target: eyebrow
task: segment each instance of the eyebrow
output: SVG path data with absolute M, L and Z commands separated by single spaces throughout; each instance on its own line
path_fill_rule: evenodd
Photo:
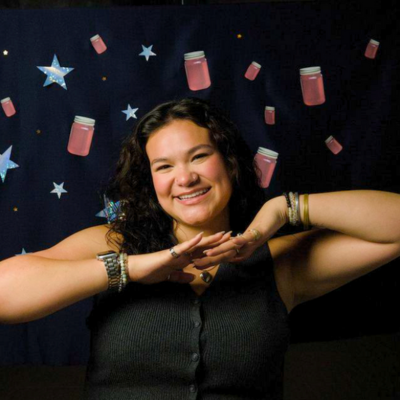
M 200 144 L 190 149 L 187 153 L 190 155 L 202 148 L 206 148 L 209 149 L 214 150 L 214 147 L 210 145 L 206 144 Z M 158 159 L 154 159 L 151 163 L 151 167 L 152 166 L 156 163 L 161 162 L 165 162 L 169 160 L 168 158 L 156 158 Z

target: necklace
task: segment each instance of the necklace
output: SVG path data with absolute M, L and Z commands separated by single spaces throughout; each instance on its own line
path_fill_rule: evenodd
M 210 271 L 217 267 L 218 265 L 215 266 L 207 270 L 203 271 L 200 275 L 200 277 L 204 282 L 209 283 L 212 281 L 213 277 L 208 271 Z

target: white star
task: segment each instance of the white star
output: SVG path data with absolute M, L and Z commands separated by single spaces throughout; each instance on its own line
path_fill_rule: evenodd
M 151 51 L 153 46 L 153 45 L 146 47 L 142 45 L 142 49 L 143 49 L 142 53 L 138 54 L 141 56 L 145 56 L 146 57 L 146 61 L 148 61 L 150 56 L 156 56 L 156 54 Z
M 57 194 L 59 199 L 60 199 L 62 193 L 69 193 L 63 188 L 64 182 L 59 185 L 53 182 L 53 184 L 55 187 L 56 188 L 49 193 L 55 193 Z
M 139 108 L 132 109 L 130 105 L 128 103 L 128 108 L 125 110 L 123 110 L 121 111 L 127 115 L 126 120 L 127 120 L 132 117 L 136 119 L 137 119 L 136 115 L 135 114 L 138 109 Z

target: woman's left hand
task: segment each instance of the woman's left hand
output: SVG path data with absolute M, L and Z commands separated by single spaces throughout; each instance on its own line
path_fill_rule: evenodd
M 251 256 L 254 251 L 272 237 L 281 227 L 287 223 L 288 219 L 286 201 L 284 196 L 279 196 L 266 202 L 257 214 L 254 219 L 243 234 L 232 238 L 216 247 L 205 251 L 205 257 L 194 259 L 192 261 L 198 269 L 203 269 L 223 262 L 238 263 L 243 261 Z

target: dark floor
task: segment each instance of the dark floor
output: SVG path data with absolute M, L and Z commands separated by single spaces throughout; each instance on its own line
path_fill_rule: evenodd
M 285 400 L 400 400 L 400 334 L 392 335 L 372 336 L 341 341 L 298 344 L 291 346 L 287 355 L 285 371 Z M 0 400 L 76 400 L 80 399 L 86 366 L 73 367 L 29 366 L 15 366 L 11 367 L 0 367 Z

